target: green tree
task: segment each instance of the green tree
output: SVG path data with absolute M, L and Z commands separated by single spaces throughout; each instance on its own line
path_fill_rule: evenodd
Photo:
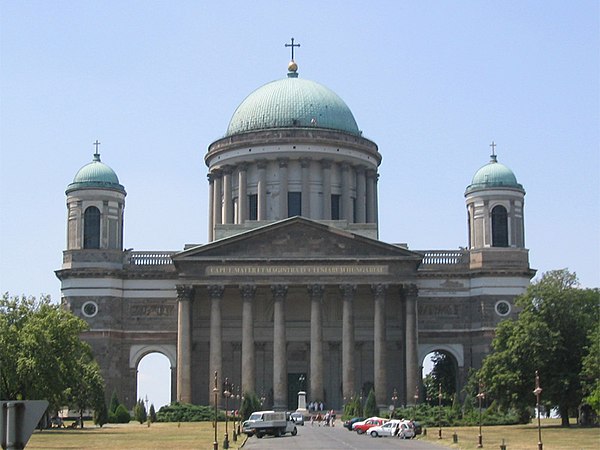
M 84 426 L 83 416 L 85 410 L 102 408 L 106 409 L 104 398 L 104 381 L 101 375 L 98 364 L 92 360 L 91 352 L 84 356 L 78 363 L 78 376 L 72 382 L 71 387 L 67 389 L 68 394 L 69 406 L 73 409 L 79 412 L 79 424 L 82 429 Z
M 115 419 L 116 423 L 129 423 L 131 419 L 131 417 L 128 410 L 127 409 L 123 404 L 119 404 L 114 414 Z
M 257 395 L 253 392 L 246 392 L 243 396 L 243 400 L 240 408 L 239 413 L 243 420 L 247 420 L 252 413 L 261 409 L 261 404 L 260 400 Z
M 596 415 L 600 415 L 600 323 L 597 323 L 595 327 L 589 336 L 589 340 L 588 353 L 583 357 L 581 375 L 584 401 L 595 411 Z
M 113 390 L 109 406 L 109 413 L 115 414 L 117 409 L 120 404 L 117 394 L 115 390 Z
M 364 413 L 366 417 L 370 417 L 378 415 L 379 411 L 377 405 L 375 394 L 374 390 L 372 388 L 369 392 L 364 408 Z
M 143 400 L 139 399 L 134 407 L 134 412 L 133 410 L 135 420 L 139 421 L 140 424 L 144 423 L 147 419 L 147 413 Z
M 569 410 L 574 410 L 582 400 L 580 376 L 585 349 L 589 343 L 589 333 L 600 318 L 599 293 L 597 289 L 579 289 L 576 275 L 565 270 L 549 271 L 538 281 L 529 286 L 525 294 L 516 299 L 516 306 L 522 309 L 517 320 L 506 320 L 498 325 L 492 346 L 494 351 L 485 358 L 480 372 L 491 398 L 497 400 L 502 410 L 512 406 L 518 410 L 521 422 L 527 421 L 535 401 L 532 392 L 535 386 L 535 371 L 539 370 L 543 401 L 558 407 L 564 427 L 569 425 Z
M 149 421 L 153 423 L 157 421 L 157 416 L 154 405 L 152 404 L 150 405 L 149 414 Z
M 0 400 L 19 399 L 45 399 L 49 401 L 49 411 L 56 411 L 73 397 L 76 386 L 86 374 L 82 372 L 82 366 L 92 362 L 90 347 L 79 338 L 81 332 L 87 329 L 87 323 L 52 302 L 49 296 L 42 296 L 39 301 L 32 297 L 11 297 L 6 292 L 0 300 Z
M 98 425 L 101 427 L 108 422 L 109 417 L 108 410 L 105 402 L 103 397 L 101 403 L 95 408 L 93 418 L 94 424 Z
M 453 396 L 456 392 L 456 370 L 455 365 L 452 359 L 448 354 L 441 352 L 435 352 L 431 359 L 433 363 L 433 368 L 431 372 L 432 382 L 438 390 L 441 382 L 443 396 L 442 405 L 451 405 L 452 403 Z M 435 397 L 437 400 L 437 391 Z

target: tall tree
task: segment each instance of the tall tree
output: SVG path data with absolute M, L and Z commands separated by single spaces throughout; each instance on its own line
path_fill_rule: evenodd
M 543 401 L 558 407 L 564 427 L 569 425 L 569 412 L 580 404 L 582 397 L 580 378 L 583 357 L 589 342 L 589 333 L 600 318 L 599 293 L 597 289 L 579 289 L 576 275 L 565 270 L 549 271 L 538 281 L 529 286 L 525 294 L 516 299 L 516 305 L 522 309 L 517 320 L 508 320 L 499 324 L 492 346 L 494 350 L 484 361 L 480 374 L 486 384 L 489 394 L 504 407 L 512 406 L 517 408 L 523 421 L 528 420 L 528 412 L 534 403 L 535 371 L 539 370 Z

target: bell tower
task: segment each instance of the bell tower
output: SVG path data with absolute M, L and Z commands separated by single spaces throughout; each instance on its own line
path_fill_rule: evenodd
M 66 191 L 68 216 L 67 217 L 67 252 L 81 250 L 115 250 L 121 252 L 123 248 L 123 219 L 126 191 L 120 183 L 116 174 L 109 166 L 101 162 L 98 146 L 100 142 L 95 142 L 96 149 L 91 162 L 81 168 L 75 176 L 73 182 L 69 184 Z

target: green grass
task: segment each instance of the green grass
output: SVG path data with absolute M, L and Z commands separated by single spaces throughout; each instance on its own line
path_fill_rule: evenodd
M 138 449 L 192 449 L 209 450 L 213 448 L 214 430 L 211 422 L 183 423 L 154 423 L 149 428 L 136 422 L 124 425 L 116 424 L 108 424 L 101 428 L 93 426 L 89 421 L 89 427 L 82 429 L 57 429 L 34 432 L 26 449 L 79 449 L 127 450 Z M 543 419 L 542 424 L 542 440 L 545 450 L 600 450 L 600 428 L 584 428 L 573 426 L 569 429 L 561 428 L 559 419 Z M 482 432 L 484 448 L 498 450 L 503 438 L 508 450 L 536 450 L 538 439 L 537 425 L 535 423 L 526 425 L 484 427 Z M 442 440 L 438 439 L 438 428 L 432 427 L 427 429 L 428 435 L 420 438 L 455 449 L 475 450 L 477 446 L 478 427 L 446 427 L 442 429 Z M 237 442 L 233 442 L 231 422 L 229 426 L 230 448 L 238 450 L 246 436 L 241 436 Z M 225 424 L 220 422 L 218 426 L 218 435 L 219 448 L 223 447 Z M 455 431 L 458 437 L 458 444 L 453 444 L 452 436 Z
M 544 450 L 600 450 L 600 427 L 584 428 L 573 425 L 569 428 L 561 428 L 559 419 L 542 419 L 542 441 Z M 537 450 L 538 436 L 537 422 L 525 425 L 497 426 L 482 427 L 483 448 L 498 450 L 503 439 L 507 450 Z M 442 440 L 438 439 L 438 427 L 432 427 L 427 430 L 427 436 L 420 438 L 451 448 L 469 450 L 477 448 L 479 427 L 442 427 Z M 458 444 L 453 444 L 453 433 L 458 435 Z

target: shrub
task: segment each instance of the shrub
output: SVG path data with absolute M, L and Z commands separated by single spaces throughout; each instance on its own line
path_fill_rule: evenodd
M 116 423 L 129 423 L 131 419 L 131 417 L 128 410 L 127 409 L 123 404 L 119 404 L 114 415 L 115 424 Z
M 170 405 L 161 407 L 156 416 L 157 422 L 189 422 L 210 421 L 214 420 L 214 408 L 211 406 L 186 404 L 174 402 Z M 223 412 L 219 410 L 218 413 L 218 420 L 224 420 L 225 416 Z

